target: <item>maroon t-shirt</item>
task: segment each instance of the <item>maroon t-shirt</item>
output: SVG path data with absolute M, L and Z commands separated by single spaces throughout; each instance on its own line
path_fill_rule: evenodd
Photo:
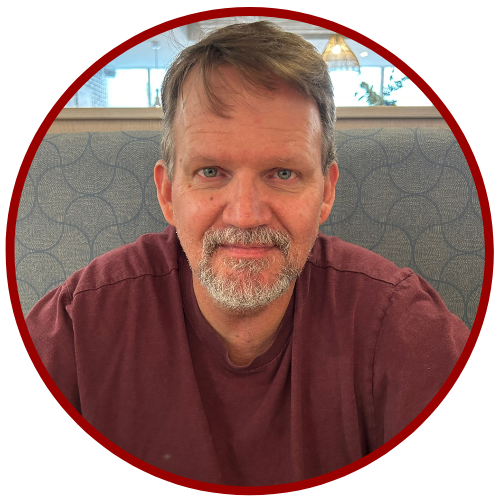
M 25 320 L 39 355 L 62 393 L 90 424 L 121 448 L 152 465 L 184 477 L 214 483 L 245 486 L 281 484 L 313 477 L 336 470 L 366 455 L 397 434 L 418 415 L 445 382 L 463 348 L 469 332 L 461 321 L 449 312 L 433 288 L 409 269 L 401 269 L 374 253 L 332 237 L 319 236 L 295 288 L 294 294 L 271 348 L 244 367 L 232 365 L 223 342 L 202 316 L 194 294 L 191 270 L 171 225 L 161 234 L 146 234 L 134 242 L 97 258 L 39 301 Z

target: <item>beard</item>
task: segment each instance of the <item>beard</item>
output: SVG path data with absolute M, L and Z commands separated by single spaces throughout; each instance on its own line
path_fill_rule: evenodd
M 232 227 L 218 230 L 209 230 L 204 234 L 202 257 L 196 275 L 212 297 L 217 303 L 230 310 L 242 314 L 247 314 L 267 306 L 286 292 L 290 286 L 299 277 L 303 266 L 299 266 L 296 256 L 292 256 L 291 247 L 291 239 L 288 233 L 261 226 L 256 228 L 246 229 Z M 270 269 L 276 261 L 275 255 L 263 258 L 240 258 L 224 257 L 216 267 L 214 262 L 217 249 L 222 245 L 236 245 L 249 245 L 256 244 L 276 247 L 281 252 L 279 257 L 281 261 L 277 272 L 269 274 L 268 280 L 264 278 L 263 272 Z

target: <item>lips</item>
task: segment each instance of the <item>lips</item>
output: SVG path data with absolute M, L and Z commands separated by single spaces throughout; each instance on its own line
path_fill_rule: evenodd
M 269 254 L 272 250 L 276 248 L 274 245 L 245 245 L 223 244 L 218 247 L 231 256 L 243 258 L 247 257 L 250 258 L 256 258 L 265 256 Z
M 262 249 L 270 249 L 276 247 L 273 245 L 261 245 L 257 244 L 251 245 L 231 244 L 223 244 L 219 246 L 221 246 L 225 248 L 238 249 L 257 249 L 255 250 Z

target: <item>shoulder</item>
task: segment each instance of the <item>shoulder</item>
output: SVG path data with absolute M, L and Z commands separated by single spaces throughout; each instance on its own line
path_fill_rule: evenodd
M 308 262 L 313 266 L 319 268 L 331 269 L 339 273 L 344 273 L 351 276 L 356 274 L 369 280 L 382 282 L 395 287 L 414 273 L 410 268 L 399 268 L 394 263 L 375 253 L 362 247 L 343 241 L 336 237 L 331 236 L 329 237 L 320 233 L 309 257 Z
M 151 233 L 140 236 L 135 242 L 121 246 L 94 259 L 89 265 L 70 276 L 64 284 L 71 296 L 85 291 L 97 289 L 108 285 L 112 285 L 125 280 L 133 279 L 148 275 L 153 276 L 163 276 L 178 268 L 178 258 L 181 251 L 179 242 L 174 228 L 170 226 L 162 233 Z
M 317 269 L 331 269 L 336 276 L 330 274 L 323 279 L 333 282 L 336 291 L 335 300 L 340 301 L 350 300 L 354 294 L 363 298 L 363 315 L 377 300 L 383 306 L 377 315 L 371 314 L 366 317 L 379 317 L 380 332 L 393 340 L 397 335 L 403 343 L 410 342 L 421 346 L 422 338 L 428 335 L 429 342 L 435 342 L 436 332 L 441 332 L 441 338 L 447 331 L 457 347 L 457 351 L 461 351 L 468 335 L 468 330 L 459 318 L 449 311 L 440 296 L 431 285 L 409 268 L 400 268 L 390 261 L 366 249 L 343 241 L 335 237 L 326 237 L 320 233 L 309 259 L 310 264 Z

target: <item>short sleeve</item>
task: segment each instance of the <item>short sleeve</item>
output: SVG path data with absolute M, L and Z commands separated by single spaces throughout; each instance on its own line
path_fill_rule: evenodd
M 70 315 L 71 303 L 71 297 L 64 284 L 50 292 L 39 301 L 30 312 L 26 318 L 27 327 L 38 354 L 52 379 L 63 394 L 76 409 L 81 412 L 77 375 L 77 366 L 75 352 L 75 345 L 72 320 Z
M 412 273 L 394 289 L 382 321 L 375 349 L 373 369 L 373 395 L 376 433 L 375 442 L 377 447 L 388 441 L 414 420 L 438 392 L 452 371 L 466 343 L 469 331 L 460 319 L 449 311 L 436 291 L 420 277 Z

